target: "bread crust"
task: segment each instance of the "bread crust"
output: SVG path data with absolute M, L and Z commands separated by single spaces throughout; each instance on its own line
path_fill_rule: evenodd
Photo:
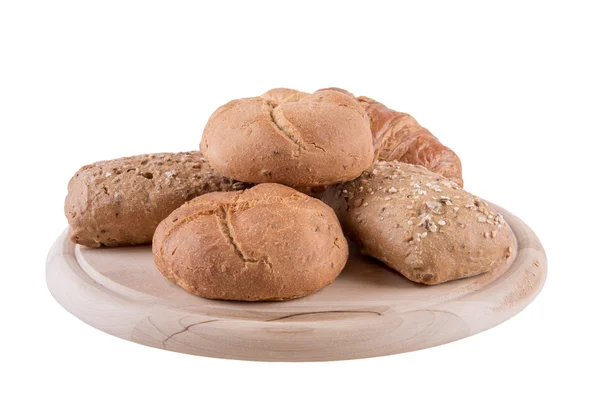
M 226 176 L 242 181 L 259 183 L 264 182 L 282 183 L 292 187 L 315 187 L 354 179 L 372 163 L 374 155 L 368 116 L 354 97 L 334 90 L 322 90 L 309 94 L 289 89 L 274 89 L 261 96 L 234 100 L 219 108 L 210 118 L 205 128 L 200 147 L 214 169 Z
M 368 114 L 376 160 L 405 162 L 410 164 L 423 166 L 429 170 L 438 173 L 455 182 L 462 187 L 463 183 L 461 162 L 458 156 L 449 148 L 445 146 L 428 130 L 420 125 L 413 117 L 406 113 L 396 111 L 375 100 L 365 96 L 355 97 Z M 353 97 L 352 93 L 344 89 L 332 87 L 327 89 L 340 92 Z
M 198 151 L 193 152 L 148 154 L 97 162 L 83 167 L 70 179 L 64 210 L 70 226 L 70 237 L 73 242 L 90 247 L 133 245 L 150 243 L 158 223 L 186 201 L 203 194 L 215 191 L 227 191 L 243 189 L 251 185 L 228 179 L 214 171 Z
M 431 285 L 484 273 L 507 261 L 516 246 L 514 234 L 501 215 L 484 201 L 465 191 L 455 183 L 422 167 L 398 162 L 378 161 L 358 178 L 350 182 L 329 187 L 322 199 L 335 210 L 346 233 L 358 243 L 363 252 L 376 258 L 413 281 Z
M 395 111 L 368 97 L 362 96 L 357 98 L 369 116 L 375 154 L 376 159 L 386 161 L 398 161 L 415 165 L 420 165 L 453 181 L 462 187 L 463 183 L 461 162 L 458 156 L 449 148 L 443 145 L 430 131 L 423 127 L 409 114 Z
M 333 210 L 320 201 L 303 194 L 291 188 L 277 184 L 260 184 L 248 190 L 224 193 L 215 192 L 198 197 L 180 207 L 159 224 L 153 239 L 153 254 L 156 265 L 163 275 L 189 292 L 202 297 L 214 299 L 252 301 L 283 300 L 306 296 L 331 283 L 343 269 L 348 257 L 348 245 Z

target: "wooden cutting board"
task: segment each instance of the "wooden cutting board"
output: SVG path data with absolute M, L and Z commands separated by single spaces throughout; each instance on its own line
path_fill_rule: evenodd
M 415 284 L 375 260 L 353 252 L 345 269 L 333 284 L 310 296 L 290 301 L 253 303 L 207 300 L 188 293 L 163 277 L 154 266 L 150 246 L 90 249 L 72 244 L 64 231 L 50 250 L 47 261 L 47 284 L 54 298 L 67 310 L 88 324 L 114 336 L 153 347 L 201 356 L 250 360 L 279 361 L 314 361 L 352 359 L 388 355 L 431 347 L 467 337 L 497 325 L 515 315 L 534 299 L 543 287 L 547 272 L 547 263 L 544 251 L 534 232 L 518 218 L 497 207 L 516 234 L 518 247 L 506 266 L 479 276 L 434 286 Z

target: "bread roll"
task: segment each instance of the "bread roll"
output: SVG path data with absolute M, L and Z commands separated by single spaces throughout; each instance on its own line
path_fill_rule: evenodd
M 285 184 L 294 187 L 311 187 L 346 181 L 355 178 L 372 164 L 374 155 L 368 116 L 354 97 L 337 91 L 323 90 L 308 94 L 288 89 L 274 89 L 259 97 L 247 98 L 232 101 L 219 108 L 210 118 L 205 128 L 201 143 L 201 149 L 213 168 L 225 176 L 242 181 L 259 183 L 272 182 Z
M 359 244 L 363 252 L 378 259 L 410 280 L 430 285 L 480 274 L 506 262 L 515 247 L 515 237 L 501 215 L 484 201 L 463 190 L 455 183 L 422 167 L 398 162 L 378 161 L 358 178 L 350 182 L 329 187 L 322 199 L 335 210 L 345 231 Z
M 204 298 L 248 301 L 292 299 L 310 294 L 331 283 L 343 269 L 348 256 L 348 246 L 333 210 L 320 201 L 288 187 L 276 184 L 261 184 L 248 190 L 225 193 L 211 193 L 196 198 L 176 210 L 163 221 L 156 230 L 153 242 L 153 252 L 155 263 L 163 275 L 189 292 Z
M 132 245 L 149 243 L 159 222 L 186 201 L 199 195 L 214 191 L 222 191 L 243 189 L 249 185 L 225 178 L 214 171 L 200 153 L 201 152 L 149 154 L 99 162 L 82 167 L 70 180 L 64 210 L 70 226 L 70 237 L 73 242 L 90 247 Z

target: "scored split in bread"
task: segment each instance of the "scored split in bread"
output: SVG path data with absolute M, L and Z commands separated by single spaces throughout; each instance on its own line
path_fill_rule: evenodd
M 83 167 L 70 179 L 64 210 L 70 226 L 70 237 L 73 242 L 91 247 L 132 245 L 150 243 L 155 230 L 161 220 L 186 201 L 203 194 L 216 191 L 227 191 L 243 189 L 251 185 L 226 178 L 214 171 L 198 151 L 193 152 L 148 154 L 98 162 Z
M 357 100 L 353 96 L 333 90 L 322 90 L 309 94 L 289 89 L 274 89 L 261 96 L 234 100 L 217 109 L 210 118 L 202 134 L 201 149 L 213 168 L 225 176 L 242 181 L 259 183 L 270 182 L 285 184 L 292 187 L 315 187 L 354 179 L 372 164 L 374 155 L 368 116 Z
M 155 233 L 152 249 L 155 263 L 163 275 L 186 290 L 198 296 L 215 299 L 252 301 L 271 300 L 284 300 L 308 295 L 331 283 L 343 269 L 348 257 L 348 245 L 334 211 L 322 202 L 283 185 L 275 184 L 260 184 L 248 190 L 223 193 L 215 192 L 198 197 L 178 208 L 161 223 Z
M 335 210 L 346 233 L 359 244 L 363 252 L 376 258 L 414 282 L 433 284 L 481 274 L 507 261 L 515 245 L 514 234 L 501 215 L 484 201 L 465 191 L 455 183 L 422 167 L 398 162 L 378 161 L 354 181 L 329 187 L 321 198 Z

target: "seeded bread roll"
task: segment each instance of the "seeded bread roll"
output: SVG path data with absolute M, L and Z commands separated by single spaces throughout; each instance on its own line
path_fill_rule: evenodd
M 355 178 L 370 166 L 374 158 L 373 146 L 368 116 L 363 108 L 353 96 L 333 90 L 323 90 L 308 94 L 289 89 L 274 89 L 259 97 L 247 98 L 232 101 L 219 108 L 210 118 L 205 128 L 201 143 L 201 149 L 213 168 L 225 176 L 242 181 L 260 183 L 269 182 L 280 183 L 295 187 L 307 188 L 345 181 Z
M 332 282 L 342 270 L 348 257 L 348 246 L 333 210 L 320 201 L 283 185 L 273 184 L 261 184 L 248 190 L 224 193 L 211 193 L 196 198 L 176 210 L 163 221 L 156 230 L 153 242 L 153 252 L 155 263 L 163 275 L 189 292 L 204 298 L 247 301 L 284 300 L 305 296 L 318 290 Z
M 70 226 L 70 237 L 73 242 L 90 247 L 132 245 L 150 243 L 158 223 L 186 201 L 203 194 L 215 191 L 226 191 L 243 189 L 249 185 L 225 178 L 214 171 L 200 153 L 196 152 L 148 154 L 100 162 L 82 167 L 70 180 L 64 210 Z
M 359 244 L 363 252 L 378 259 L 410 280 L 431 285 L 480 274 L 506 262 L 515 247 L 515 237 L 501 215 L 484 201 L 463 190 L 455 183 L 422 167 L 398 162 L 378 161 L 358 178 L 350 182 L 329 187 L 322 199 L 335 210 L 345 231 Z

